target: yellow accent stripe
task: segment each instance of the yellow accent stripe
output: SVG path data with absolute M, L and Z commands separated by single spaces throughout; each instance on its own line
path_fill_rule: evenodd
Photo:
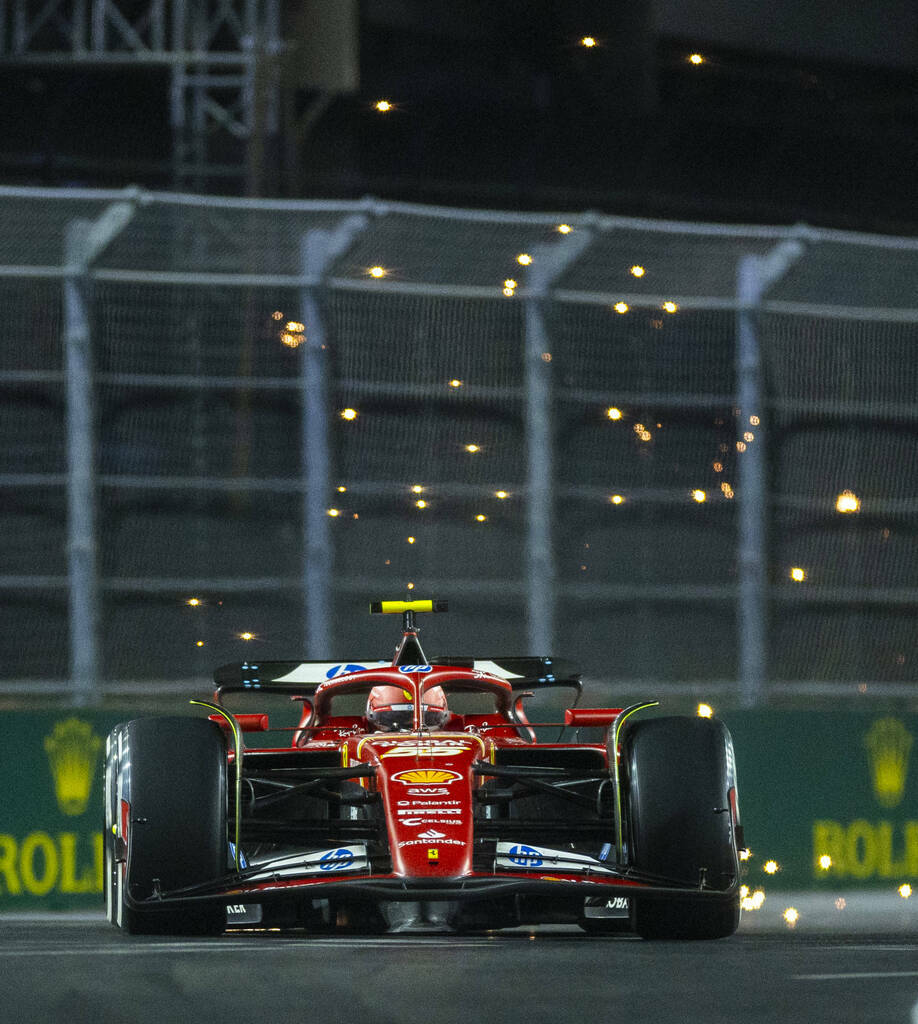
M 241 814 L 242 806 L 241 798 L 243 747 L 241 730 L 234 716 L 219 705 L 206 701 L 191 699 L 189 703 L 207 708 L 222 716 L 228 723 L 233 733 L 234 739 L 235 765 L 236 770 L 235 789 L 235 822 L 234 841 L 235 867 L 237 872 L 241 870 L 240 857 Z
M 634 705 L 626 709 L 615 718 L 612 727 L 612 741 L 610 753 L 613 759 L 614 790 L 616 802 L 616 858 L 620 864 L 623 845 L 621 796 L 619 770 L 619 737 L 622 727 L 627 719 L 637 711 L 648 709 L 659 705 L 659 701 L 650 701 Z
M 372 606 L 373 610 L 382 613 L 429 612 L 433 611 L 433 600 L 415 600 L 413 601 L 383 601 L 376 603 Z

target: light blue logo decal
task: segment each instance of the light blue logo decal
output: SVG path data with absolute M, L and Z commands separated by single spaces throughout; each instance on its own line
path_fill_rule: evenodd
M 343 870 L 351 866 L 354 861 L 354 855 L 352 851 L 345 848 L 341 848 L 328 852 L 321 857 L 319 862 L 321 870 L 326 871 L 337 870 Z
M 538 867 L 543 864 L 543 858 L 540 851 L 531 847 L 524 845 L 515 845 L 510 850 L 508 856 L 510 861 L 518 866 Z
M 364 670 L 365 666 L 357 664 L 338 664 L 326 671 L 326 678 L 331 679 L 344 674 L 349 674 L 355 672 Z
M 432 671 L 432 667 L 429 665 L 402 665 L 398 667 L 400 672 L 408 674 L 416 672 L 421 673 L 428 673 Z

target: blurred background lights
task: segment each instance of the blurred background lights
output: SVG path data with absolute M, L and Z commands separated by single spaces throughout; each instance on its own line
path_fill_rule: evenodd
M 276 321 L 281 321 L 284 317 L 284 313 L 280 310 L 272 312 L 272 318 Z
M 518 283 L 515 279 L 509 278 L 504 280 L 504 288 L 512 291 L 518 287 Z
M 672 301 L 667 301 L 663 303 L 662 307 L 665 312 L 672 314 L 676 313 L 678 310 L 678 304 Z
M 509 492 L 503 490 L 499 490 L 494 492 L 494 496 L 499 499 L 504 500 L 509 497 Z
M 341 418 L 347 421 L 352 421 L 356 419 L 359 413 L 354 408 L 348 407 L 341 410 L 339 414 Z
M 619 301 L 612 307 L 616 312 L 620 314 L 624 314 L 628 312 L 630 308 L 628 304 L 623 301 Z
M 246 631 L 238 634 L 238 638 L 246 641 L 250 641 L 256 638 L 254 634 L 250 632 Z
M 754 441 L 754 433 L 748 431 L 744 433 L 743 437 L 745 441 L 750 443 Z
M 476 453 L 481 450 L 479 445 L 475 443 L 468 443 L 464 445 L 464 450 L 469 453 Z
M 457 378 L 454 378 L 449 381 L 449 386 L 453 388 L 458 388 L 463 386 L 463 381 Z
M 834 902 L 835 907 L 839 910 L 844 910 L 847 904 L 845 897 L 838 897 Z
M 795 907 L 787 907 L 782 916 L 788 926 L 792 928 L 796 926 L 796 924 L 799 919 L 799 913 Z
M 187 599 L 185 603 L 190 606 L 195 607 L 200 606 L 202 603 L 201 599 L 196 597 L 192 597 Z
M 845 489 L 838 496 L 836 500 L 836 510 L 841 513 L 851 513 L 858 512 L 860 508 L 860 500 L 851 490 Z
M 345 485 L 340 485 L 336 488 L 339 493 L 344 493 L 348 490 L 347 489 Z
M 385 277 L 387 273 L 386 269 L 378 265 L 376 265 L 369 268 L 366 272 L 372 277 L 378 279 Z
M 708 703 L 699 703 L 697 707 L 697 716 L 704 718 L 713 718 L 713 709 Z
M 609 499 L 612 504 L 617 506 L 623 504 L 625 501 L 625 497 L 619 494 L 614 494 Z
M 696 52 L 689 55 L 687 59 L 689 63 L 697 66 L 706 62 L 704 56 Z
M 586 48 L 593 48 L 597 46 L 597 42 L 595 37 L 589 36 L 584 36 L 580 41 L 581 45 Z
M 487 515 L 480 513 L 476 514 L 475 518 L 477 522 L 485 522 L 487 519 Z
M 286 327 L 287 331 L 297 332 L 301 333 L 305 331 L 305 325 L 301 322 L 291 320 L 287 322 Z
M 606 411 L 606 415 L 610 420 L 617 421 L 622 419 L 622 413 L 620 409 L 616 407 L 609 407 Z
M 201 647 L 205 646 L 205 641 L 201 640 L 197 640 L 199 641 L 196 641 L 196 646 L 200 648 Z
M 571 225 L 564 223 L 557 225 L 557 231 L 562 234 L 568 234 L 573 230 Z
M 801 567 L 791 567 L 789 574 L 791 579 L 796 582 L 803 582 L 806 578 L 806 571 Z
M 749 860 L 751 856 L 751 850 L 747 847 L 740 850 L 739 853 L 739 859 L 744 862 Z
M 390 112 L 393 108 L 393 104 L 389 101 L 385 99 L 380 99 L 374 104 L 374 108 L 379 112 L 385 113 Z
M 305 336 L 301 334 L 296 334 L 286 331 L 281 333 L 280 337 L 281 343 L 290 348 L 296 348 L 305 340 Z
M 898 892 L 901 898 L 907 899 L 911 896 L 912 892 L 912 886 L 908 883 L 904 883 L 898 887 Z
M 423 485 L 417 484 L 413 484 L 411 488 L 411 492 L 418 494 L 423 493 L 424 488 Z
M 644 267 L 640 265 L 633 265 L 630 269 L 630 274 L 635 277 L 639 278 L 644 276 L 646 271 Z
M 428 504 L 426 500 L 422 499 L 418 499 L 415 503 L 416 507 L 420 509 L 425 509 Z
M 692 491 L 692 497 L 695 502 L 700 504 L 705 502 L 707 497 L 706 492 L 701 489 L 696 489 Z
M 832 866 L 832 859 L 830 855 L 826 854 L 821 854 L 818 859 L 818 865 L 821 870 L 828 871 Z
M 416 538 L 413 536 L 408 536 L 407 539 L 407 543 L 409 544 L 413 544 L 416 542 Z
M 766 861 L 762 869 L 768 874 L 773 875 L 780 869 L 776 861 L 771 859 Z
M 337 517 L 341 514 L 341 510 L 333 507 L 328 509 L 327 510 L 327 515 L 331 517 Z
M 525 253 L 521 253 L 516 257 L 517 261 L 520 265 L 527 266 L 531 265 L 532 261 L 531 255 Z

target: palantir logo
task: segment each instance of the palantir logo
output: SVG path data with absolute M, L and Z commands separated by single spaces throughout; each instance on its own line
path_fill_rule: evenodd
M 518 866 L 529 867 L 540 867 L 543 863 L 543 858 L 540 851 L 531 847 L 524 845 L 514 845 L 509 851 L 508 856 L 510 861 Z
M 354 855 L 352 851 L 346 848 L 340 848 L 335 850 L 329 851 L 321 857 L 319 862 L 321 870 L 326 871 L 337 870 L 344 870 L 351 866 L 354 861 Z

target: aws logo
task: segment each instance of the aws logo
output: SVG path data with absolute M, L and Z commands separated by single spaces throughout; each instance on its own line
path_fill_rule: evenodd
M 91 795 L 93 780 L 96 774 L 96 766 L 103 740 L 93 732 L 92 725 L 76 718 L 70 718 L 56 723 L 51 734 L 45 737 L 44 744 L 53 780 L 58 806 L 63 813 L 73 817 L 82 815 L 86 809 Z

